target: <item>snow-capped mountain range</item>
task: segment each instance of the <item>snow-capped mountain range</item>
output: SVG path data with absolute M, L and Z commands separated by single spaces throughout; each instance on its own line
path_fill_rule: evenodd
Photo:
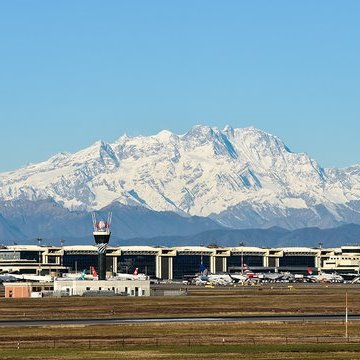
M 222 130 L 205 126 L 195 126 L 183 136 L 165 130 L 153 136 L 121 137 L 113 143 L 97 142 L 91 146 L 74 154 L 60 153 L 41 163 L 29 165 L 17 170 L 0 174 L 0 201 L 28 200 L 35 201 L 50 199 L 70 210 L 99 210 L 113 203 L 146 208 L 150 210 L 175 212 L 179 215 L 209 217 L 224 226 L 235 228 L 280 226 L 288 228 L 297 228 L 311 226 L 329 227 L 347 223 L 360 223 L 360 165 L 342 169 L 325 169 L 304 153 L 294 153 L 277 137 L 255 128 L 234 128 L 227 126 Z

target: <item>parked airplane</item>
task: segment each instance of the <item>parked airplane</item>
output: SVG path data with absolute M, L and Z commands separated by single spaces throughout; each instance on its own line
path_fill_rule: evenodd
M 243 283 L 251 280 L 253 281 L 257 281 L 259 280 L 259 276 L 250 270 L 250 269 L 247 264 L 243 264 L 244 272 L 240 274 L 238 273 L 231 274 L 232 279 L 237 280 L 235 281 Z
M 277 282 L 303 282 L 303 280 L 304 276 L 300 274 L 293 274 L 289 272 L 277 272 L 273 273 L 269 272 L 268 273 L 264 273 L 258 274 L 259 279 L 264 282 L 272 282 L 270 283 Z
M 80 273 L 65 273 L 61 275 L 63 276 L 56 279 L 58 280 L 70 280 L 68 279 L 75 280 L 93 280 L 97 279 L 97 274 L 95 269 L 92 265 L 91 267 L 91 274 L 87 274 L 86 271 L 87 270 L 84 270 Z
M 41 281 L 48 282 L 54 280 L 52 279 L 54 278 L 49 275 L 41 276 L 42 275 L 28 274 L 19 274 L 19 272 L 18 271 L 14 272 L 8 272 L 6 271 L 1 273 L 0 278 L 0 282 L 12 282 L 24 280 L 37 281 Z
M 17 279 L 16 281 L 23 280 L 37 281 L 46 282 L 51 282 L 53 279 L 53 277 L 49 275 L 41 275 L 23 274 L 10 274 L 8 275 Z
M 283 279 L 283 275 L 282 273 L 274 272 L 276 273 L 267 272 L 269 273 L 264 273 L 258 274 L 258 278 L 262 281 L 267 282 L 277 282 L 282 280 Z
M 344 278 L 336 273 L 329 274 L 325 273 L 321 273 L 323 272 L 320 270 L 318 275 L 312 275 L 312 269 L 310 268 L 308 268 L 308 273 L 310 274 L 306 277 L 312 282 L 316 282 L 331 283 L 337 283 L 344 282 Z
M 120 273 L 116 273 L 116 275 L 110 278 L 116 280 L 122 280 L 120 279 L 127 280 L 144 280 L 148 279 L 148 276 L 146 274 L 140 273 L 138 268 L 136 268 L 133 274 Z
M 15 282 L 19 280 L 19 279 L 10 274 L 6 274 L 8 275 L 0 275 L 0 283 L 5 282 Z
M 244 274 L 232 273 L 234 274 L 230 274 L 231 278 L 237 282 L 242 283 L 246 282 L 250 279 Z
M 226 286 L 231 284 L 234 283 L 234 280 L 229 274 L 225 273 L 213 274 L 209 274 L 208 269 L 202 266 L 203 270 L 199 276 L 197 276 L 193 279 L 193 283 L 196 285 L 204 285 L 208 284 L 215 285 L 219 285 Z

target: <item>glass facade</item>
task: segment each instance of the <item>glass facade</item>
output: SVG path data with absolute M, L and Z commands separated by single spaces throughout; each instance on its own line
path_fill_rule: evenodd
M 243 258 L 243 264 L 245 264 L 251 268 L 252 266 L 261 267 L 263 266 L 263 256 L 244 255 Z M 240 268 L 241 268 L 241 255 L 234 255 L 227 258 L 227 265 L 228 269 L 233 267 Z
M 177 280 L 191 277 L 200 272 L 201 260 L 205 266 L 210 272 L 210 261 L 211 257 L 207 254 L 202 256 L 197 248 L 184 250 L 179 248 L 175 257 L 174 252 L 170 252 L 166 249 L 159 251 L 159 254 L 163 253 L 159 260 L 159 274 L 164 279 L 168 279 L 171 275 L 169 267 L 169 260 L 172 260 L 172 277 Z M 156 272 L 157 256 L 153 255 L 157 250 L 149 252 L 142 250 L 140 251 L 127 249 L 124 255 L 118 256 L 119 253 L 108 251 L 106 259 L 106 271 L 113 272 L 113 265 L 115 260 L 117 264 L 117 272 L 132 274 L 137 267 L 140 273 L 144 273 L 151 277 L 156 277 Z M 98 273 L 98 256 L 97 252 L 92 250 L 76 249 L 71 249 L 65 250 L 64 257 L 51 248 L 48 257 L 48 266 L 43 266 L 43 270 L 56 268 L 56 262 L 59 256 L 60 261 L 59 265 L 66 267 L 73 273 L 76 268 L 79 273 L 86 269 L 88 273 L 91 266 L 94 266 Z M 270 252 L 272 256 L 268 257 L 268 267 L 274 267 L 279 266 L 290 270 L 298 268 L 315 267 L 316 261 L 316 256 L 310 250 L 306 252 L 290 251 L 285 251 L 282 253 L 276 251 Z M 39 252 L 33 249 L 29 250 L 23 248 L 12 251 L 0 251 L 0 264 L 3 268 L 9 266 L 9 260 L 16 260 L 23 259 L 22 272 L 29 272 L 33 273 L 39 270 L 36 267 L 39 260 Z M 229 252 L 214 251 L 213 260 L 214 269 L 212 269 L 215 273 L 224 271 L 237 272 L 241 270 L 241 254 L 237 252 L 236 255 L 226 256 Z M 256 272 L 260 270 L 264 263 L 264 257 L 259 250 L 259 255 L 254 251 L 247 254 L 243 254 L 243 263 Z M 355 251 L 359 251 L 359 248 L 342 249 L 349 259 Z M 3 262 L 6 264 L 1 264 L 1 260 L 8 260 Z M 26 269 L 31 266 L 35 269 Z
M 279 258 L 279 266 L 302 266 L 306 267 L 309 266 L 314 267 L 315 265 L 315 256 L 285 256 Z
M 63 265 L 66 267 L 70 267 L 71 271 L 75 271 L 77 267 L 77 271 L 80 272 L 84 270 L 90 270 L 90 267 L 93 266 L 97 269 L 98 263 L 98 257 L 97 255 L 81 254 L 65 254 L 63 258 Z
M 12 252 L 7 251 L 5 252 L 0 252 L 0 260 L 7 260 L 16 259 L 20 259 L 20 254 L 19 252 L 15 252 L 11 251 Z
M 269 257 L 268 263 L 269 267 L 276 267 L 276 258 L 274 257 Z
M 169 277 L 169 257 L 161 257 L 161 275 L 162 279 L 168 279 Z
M 358 254 L 360 253 L 360 249 L 358 248 L 351 248 L 347 249 L 342 249 L 342 253 L 345 254 Z
M 113 257 L 109 256 L 107 256 L 106 259 L 106 271 L 109 272 L 113 273 Z
M 218 272 L 223 272 L 223 266 L 224 258 L 222 257 L 216 257 L 215 260 L 215 270 L 216 274 Z
M 37 251 L 21 251 L 20 253 L 20 257 L 21 259 L 32 260 L 36 260 L 34 261 L 39 262 L 39 252 Z
M 173 257 L 173 279 L 182 279 L 186 276 L 191 276 L 199 273 L 199 269 L 201 264 L 201 255 L 178 255 L 175 257 Z M 210 271 L 210 256 L 203 256 L 203 263 L 206 268 Z
M 48 256 L 48 263 L 51 264 L 55 264 L 57 259 L 57 257 L 55 256 Z
M 123 255 L 118 258 L 118 273 L 126 273 L 131 274 L 138 268 L 139 273 L 143 273 L 149 276 L 156 276 L 156 255 Z

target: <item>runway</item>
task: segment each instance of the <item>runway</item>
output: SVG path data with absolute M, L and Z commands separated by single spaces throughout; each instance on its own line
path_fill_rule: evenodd
M 259 315 L 241 316 L 219 317 L 214 316 L 210 317 L 180 317 L 158 318 L 93 318 L 85 318 L 77 319 L 73 318 L 67 319 L 26 320 L 0 320 L 0 327 L 35 327 L 58 326 L 69 326 L 104 325 L 134 324 L 149 323 L 185 323 L 230 322 L 303 322 L 307 321 L 316 322 L 341 321 L 345 321 L 345 314 L 303 314 L 301 315 L 296 314 L 292 315 Z M 349 321 L 360 321 L 360 315 L 352 314 L 348 316 Z

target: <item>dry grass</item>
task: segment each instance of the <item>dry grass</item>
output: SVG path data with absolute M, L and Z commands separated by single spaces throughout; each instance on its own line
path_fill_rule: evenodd
M 249 323 L 197 323 L 165 324 L 153 323 L 117 325 L 32 327 L 14 328 L 0 328 L 0 359 L 20 359 L 29 360 L 46 359 L 59 360 L 82 359 L 114 359 L 118 358 L 137 359 L 221 359 L 269 359 L 360 359 L 360 344 L 346 344 L 342 322 Z M 322 285 L 312 286 L 296 285 L 290 290 L 287 286 L 248 288 L 189 289 L 189 295 L 184 297 L 119 298 L 5 299 L 0 299 L 0 319 L 17 319 L 109 317 L 136 317 L 257 314 L 266 313 L 338 313 L 344 310 L 345 286 L 328 286 Z M 360 287 L 348 287 L 349 295 L 349 307 L 352 312 L 360 313 Z M 360 342 L 360 322 L 353 321 L 349 325 L 350 342 Z M 337 344 L 321 344 L 324 342 L 337 342 Z M 16 349 L 19 340 L 20 349 Z
M 0 328 L 0 342 L 17 341 L 48 341 L 51 348 L 52 340 L 56 340 L 58 347 L 62 340 L 77 340 L 87 343 L 88 339 L 94 343 L 98 340 L 99 344 L 106 341 L 112 342 L 113 344 L 125 342 L 125 344 L 137 343 L 154 344 L 188 344 L 189 340 L 193 344 L 198 343 L 203 344 L 217 342 L 234 343 L 249 342 L 254 343 L 271 342 L 278 343 L 285 342 L 286 336 L 288 342 L 316 342 L 316 337 L 319 337 L 319 342 L 327 341 L 326 338 L 332 338 L 329 342 L 337 338 L 341 342 L 345 341 L 344 337 L 344 324 L 340 322 L 304 322 L 284 323 L 263 322 L 259 323 L 184 323 L 180 324 L 172 323 L 152 323 L 117 325 L 72 326 L 32 327 L 10 328 Z M 355 321 L 349 323 L 349 331 L 350 339 L 360 339 L 360 323 Z
M 108 349 L 104 350 L 74 349 L 40 349 L 0 350 L 0 357 L 4 360 L 35 360 L 39 359 L 60 360 L 75 360 L 80 359 L 95 360 L 124 358 L 129 359 L 177 359 L 181 360 L 188 359 L 225 359 L 244 359 L 267 360 L 273 359 L 314 360 L 344 360 L 359 359 L 360 345 L 348 345 L 276 345 L 260 345 L 256 347 L 247 345 L 225 345 L 215 346 L 173 347 L 165 346 L 156 348 L 150 347 L 145 347 L 141 349 Z
M 303 313 L 336 313 L 343 312 L 344 306 L 345 286 L 307 285 L 295 285 L 291 290 L 286 286 L 279 286 L 272 288 L 268 285 L 264 287 L 204 289 L 200 288 L 191 289 L 188 296 L 176 297 L 151 297 L 145 298 L 123 297 L 97 298 L 54 298 L 32 299 L 0 299 L 0 319 L 25 319 L 70 318 L 138 317 L 216 315 L 270 314 Z M 348 286 L 350 312 L 360 313 L 360 302 L 356 301 L 360 296 L 360 286 Z

